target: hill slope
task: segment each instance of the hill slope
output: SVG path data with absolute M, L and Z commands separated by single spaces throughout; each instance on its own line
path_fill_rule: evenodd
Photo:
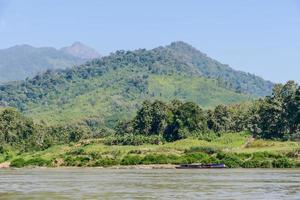
M 35 48 L 29 45 L 20 45 L 5 49 L 0 50 L 0 83 L 10 81 L 23 80 L 28 77 L 32 77 L 38 73 L 44 72 L 49 69 L 62 69 L 83 63 L 90 59 L 94 54 L 89 54 L 91 56 L 89 58 L 85 57 L 84 58 L 74 53 L 63 50 L 58 50 L 54 48 L 48 47 Z M 86 52 L 86 56 L 88 55 L 87 47 L 82 45 L 78 46 L 74 47 L 77 52 Z
M 59 70 L 48 71 L 28 80 L 0 86 L 0 105 L 16 107 L 37 119 L 57 123 L 85 120 L 89 123 L 98 123 L 113 126 L 116 120 L 130 118 L 142 101 L 146 99 L 153 99 L 170 100 L 175 98 L 187 101 L 194 101 L 206 108 L 212 107 L 218 104 L 231 104 L 248 100 L 261 93 L 269 93 L 268 86 L 272 84 L 252 75 L 235 71 L 212 60 L 185 43 L 177 42 L 165 47 L 160 47 L 152 50 L 118 51 L 109 56 L 94 60 L 78 67 Z M 239 88 L 235 88 L 233 82 L 245 82 L 251 84 L 251 90 L 260 92 L 247 94 L 235 92 Z M 217 80 L 207 77 L 214 72 L 204 73 L 200 70 L 210 69 L 214 70 L 218 68 L 215 74 L 220 74 Z M 235 73 L 230 80 L 222 79 L 222 71 Z M 240 73 L 245 75 L 245 80 L 239 80 Z M 196 57 L 203 59 L 194 64 Z M 185 48 L 195 51 L 189 52 Z M 190 58 L 192 53 L 196 56 Z
M 172 53 L 175 57 L 190 65 L 195 67 L 202 76 L 209 78 L 213 78 L 218 80 L 220 84 L 228 88 L 230 88 L 240 92 L 252 94 L 258 96 L 265 96 L 271 94 L 273 83 L 265 80 L 260 77 L 256 76 L 252 74 L 235 70 L 231 68 L 227 65 L 222 64 L 219 62 L 209 57 L 205 54 L 201 52 L 189 45 L 183 42 L 175 42 L 167 47 Z

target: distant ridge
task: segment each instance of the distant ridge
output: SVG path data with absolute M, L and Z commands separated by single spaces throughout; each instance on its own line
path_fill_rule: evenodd
M 69 54 L 82 59 L 89 59 L 100 58 L 101 56 L 97 51 L 92 48 L 87 46 L 88 45 L 81 44 L 83 43 L 76 41 L 78 42 L 74 42 L 71 46 L 67 47 L 65 47 L 61 48 L 61 52 L 62 51 Z
M 41 47 L 37 48 L 26 44 L 22 45 L 18 45 L 5 49 L 0 49 L 0 83 L 11 81 L 23 80 L 28 77 L 31 78 L 38 73 L 42 73 L 50 69 L 62 69 L 69 68 L 75 65 L 79 65 L 84 63 L 99 54 L 95 51 L 85 45 L 77 42 L 71 46 L 69 50 L 60 50 L 50 47 Z

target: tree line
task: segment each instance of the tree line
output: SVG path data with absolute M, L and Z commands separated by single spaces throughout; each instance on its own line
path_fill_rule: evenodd
M 14 148 L 26 151 L 31 150 L 42 150 L 56 144 L 63 144 L 78 141 L 85 138 L 91 138 L 107 136 L 116 137 L 124 135 L 143 136 L 139 140 L 143 140 L 147 137 L 151 138 L 152 143 L 159 143 L 159 139 L 162 138 L 167 141 L 173 141 L 204 133 L 209 134 L 213 133 L 217 135 L 222 133 L 233 132 L 250 131 L 254 137 L 269 139 L 292 140 L 300 140 L 300 86 L 292 80 L 283 85 L 281 84 L 275 86 L 272 95 L 251 102 L 227 106 L 223 105 L 216 106 L 214 109 L 205 110 L 195 103 L 191 102 L 184 102 L 177 100 L 167 103 L 158 100 L 151 102 L 146 100 L 142 104 L 135 117 L 130 121 L 119 123 L 115 128 L 115 134 L 110 132 L 106 132 L 99 128 L 91 127 L 86 124 L 76 124 L 54 125 L 50 126 L 44 123 L 36 123 L 30 118 L 24 116 L 14 108 L 6 108 L 0 112 L 0 143 L 1 149 L 6 146 L 13 146 Z M 127 137 L 128 141 L 135 138 Z
M 32 119 L 24 116 L 19 112 L 15 109 L 11 108 L 7 108 L 0 112 L 0 149 L 3 149 L 5 147 L 10 146 L 22 151 L 37 150 L 42 150 L 56 144 L 63 144 L 73 142 L 77 142 L 85 136 L 89 134 L 89 131 L 87 127 L 76 125 L 60 125 L 48 126 L 45 124 L 39 124 L 35 123 Z
M 285 84 L 279 84 L 274 87 L 272 95 L 266 97 L 252 102 L 227 106 L 223 105 L 216 106 L 214 109 L 204 110 L 194 102 L 183 102 L 175 100 L 168 104 L 157 100 L 153 102 L 148 101 L 144 101 L 135 118 L 127 122 L 120 123 L 116 129 L 117 133 L 122 135 L 132 133 L 138 135 L 138 134 L 150 136 L 151 135 L 160 135 L 168 141 L 172 141 L 184 138 L 204 132 L 212 132 L 216 133 L 231 132 L 250 131 L 254 137 L 258 137 L 268 139 L 300 139 L 300 87 L 295 81 L 290 81 Z

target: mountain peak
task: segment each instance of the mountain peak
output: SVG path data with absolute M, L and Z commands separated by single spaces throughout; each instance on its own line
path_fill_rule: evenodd
M 78 41 L 77 41 L 72 44 L 73 45 L 66 47 L 64 47 L 60 50 L 66 53 L 70 54 L 76 57 L 83 59 L 88 59 L 99 58 L 100 56 L 100 54 L 94 49 Z
M 176 41 L 174 43 L 173 41 L 170 45 L 166 46 L 169 48 L 176 49 L 183 49 L 196 50 L 193 46 L 185 42 L 181 41 Z

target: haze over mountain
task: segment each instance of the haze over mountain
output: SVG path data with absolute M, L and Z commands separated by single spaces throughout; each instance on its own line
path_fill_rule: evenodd
M 66 52 L 66 53 L 82 59 L 92 59 L 101 57 L 99 53 L 94 49 L 85 45 L 80 42 L 74 42 L 71 46 L 67 47 L 65 47 L 61 48 L 61 51 Z
M 42 47 L 38 48 L 28 45 L 19 45 L 9 48 L 0 50 L 0 83 L 10 81 L 23 80 L 28 77 L 32 77 L 39 73 L 44 72 L 49 69 L 62 69 L 76 65 L 82 64 L 89 60 L 93 58 L 99 57 L 99 54 L 93 49 L 78 42 L 75 42 L 72 46 L 63 48 L 60 50 L 50 47 Z
M 190 45 L 183 42 L 175 42 L 165 47 L 160 47 L 150 50 L 141 49 L 133 51 L 118 51 L 108 56 L 93 60 L 77 67 L 48 71 L 25 81 L 7 84 L 0 86 L 0 106 L 13 106 L 37 119 L 55 123 L 81 121 L 88 121 L 95 120 L 108 126 L 114 125 L 116 121 L 132 116 L 143 100 L 147 99 L 151 100 L 156 99 L 167 101 L 174 99 L 179 99 L 185 101 L 193 101 L 205 108 L 210 108 L 220 104 L 230 104 L 242 102 L 259 96 L 263 96 L 271 93 L 273 83 L 248 73 L 237 71 L 210 58 Z

